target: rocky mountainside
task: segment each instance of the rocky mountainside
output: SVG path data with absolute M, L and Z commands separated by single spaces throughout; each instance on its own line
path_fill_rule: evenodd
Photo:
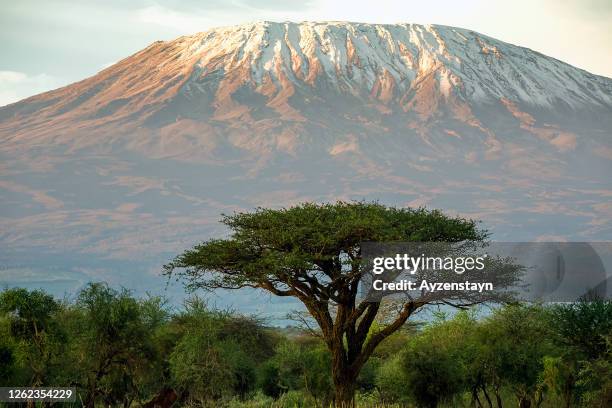
M 19 276 L 41 276 L 40 271 L 58 267 L 67 282 L 81 282 L 100 275 L 119 280 L 109 262 L 143 259 L 150 263 L 129 268 L 157 274 L 159 263 L 175 252 L 218 231 L 215 223 L 220 213 L 262 205 L 277 206 L 305 200 L 376 199 L 389 204 L 436 207 L 481 219 L 494 231 L 496 239 L 609 239 L 612 234 L 612 138 L 612 79 L 594 75 L 537 52 L 461 28 L 414 24 L 380 25 L 339 22 L 257 23 L 221 28 L 154 44 L 83 81 L 0 108 L 0 249 L 0 258 L 8 268 L 0 281 Z

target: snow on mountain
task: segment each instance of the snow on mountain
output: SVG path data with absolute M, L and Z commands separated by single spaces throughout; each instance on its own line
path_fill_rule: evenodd
M 435 72 L 439 83 L 439 91 L 446 95 L 452 91 L 471 101 L 489 102 L 501 98 L 548 106 L 562 101 L 572 107 L 582 103 L 594 103 L 609 107 L 612 102 L 612 82 L 608 79 L 596 76 L 525 48 L 514 46 L 469 30 L 445 26 L 409 24 L 379 25 L 336 22 L 326 23 L 259 23 L 216 29 L 172 42 L 185 50 L 179 57 L 188 60 L 195 58 L 202 71 L 199 79 L 205 78 L 210 66 L 216 67 L 219 60 L 226 71 L 249 65 L 251 69 L 246 78 L 256 86 L 263 86 L 269 75 L 275 83 L 282 83 L 286 75 L 293 83 L 311 84 L 319 78 L 340 90 L 349 90 L 357 93 L 379 87 L 399 95 L 415 87 L 415 80 Z

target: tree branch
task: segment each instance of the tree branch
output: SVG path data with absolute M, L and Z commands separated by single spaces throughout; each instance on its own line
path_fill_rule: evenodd
M 412 313 L 425 304 L 424 302 L 417 302 L 412 301 L 405 303 L 397 318 L 383 329 L 370 337 L 369 341 L 365 344 L 360 353 L 351 366 L 351 370 L 358 371 L 368 359 L 380 342 L 399 329 L 407 320 L 412 314 Z

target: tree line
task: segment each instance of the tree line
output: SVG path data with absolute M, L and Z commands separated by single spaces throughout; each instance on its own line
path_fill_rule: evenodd
M 84 288 L 71 301 L 55 298 L 41 290 L 7 289 L 0 292 L 0 386 L 73 386 L 79 391 L 76 406 L 168 407 L 173 406 L 211 407 L 328 407 L 334 400 L 331 353 L 318 331 L 275 328 L 256 318 L 211 308 L 201 298 L 193 297 L 180 308 L 172 308 L 160 297 L 135 298 L 128 290 L 111 288 L 103 283 L 93 283 Z M 356 405 L 372 407 L 607 407 L 612 406 L 612 302 L 594 299 L 570 304 L 544 305 L 511 304 L 491 310 L 473 309 L 452 314 L 438 312 L 424 323 L 406 325 L 382 341 L 357 377 Z M 377 320 L 370 331 L 376 332 Z

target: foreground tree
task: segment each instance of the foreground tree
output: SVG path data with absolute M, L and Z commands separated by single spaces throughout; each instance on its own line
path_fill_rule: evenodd
M 75 384 L 85 390 L 84 406 L 90 408 L 101 402 L 108 406 L 130 406 L 133 401 L 141 399 L 142 390 L 138 380 L 154 369 L 153 364 L 158 360 L 152 342 L 152 335 L 156 327 L 164 322 L 160 310 L 152 314 L 156 301 L 138 301 L 126 290 L 117 291 L 101 283 L 92 283 L 82 290 L 77 298 L 75 314 L 73 323 L 75 336 L 73 345 L 79 358 L 76 364 L 81 371 Z
M 208 406 L 224 398 L 236 396 L 243 400 L 256 384 L 256 367 L 274 355 L 275 338 L 255 319 L 226 312 L 210 310 L 205 302 L 195 297 L 186 302 L 184 311 L 175 317 L 171 323 L 177 333 L 178 339 L 170 352 L 168 360 L 173 386 L 179 397 L 179 402 L 188 405 Z
M 605 376 L 598 378 L 601 370 L 610 369 L 612 364 L 606 364 L 606 359 L 609 363 L 612 329 L 612 302 L 596 298 L 590 298 L 586 297 L 575 303 L 571 303 L 555 305 L 549 309 L 549 319 L 555 335 L 553 340 L 562 352 L 561 356 L 547 359 L 544 371 L 546 384 L 551 390 L 562 397 L 564 406 L 568 407 L 580 400 L 587 400 L 595 395 L 607 396 L 608 399 L 612 394 L 611 390 L 612 380 L 606 382 Z M 611 379 L 609 370 L 607 379 Z M 608 406 L 603 402 L 600 406 Z
M 426 294 L 417 298 L 408 298 L 398 306 L 397 314 L 386 320 L 387 324 L 371 329 L 380 309 L 380 302 L 358 301 L 359 282 L 366 270 L 361 253 L 362 242 L 380 242 L 403 241 L 423 242 L 438 241 L 452 242 L 485 240 L 488 235 L 471 220 L 446 216 L 440 212 L 421 209 L 398 209 L 374 203 L 349 203 L 339 202 L 335 204 L 304 204 L 286 209 L 259 209 L 251 213 L 240 213 L 223 217 L 222 222 L 232 230 L 231 238 L 209 240 L 183 253 L 166 266 L 166 274 L 185 279 L 188 289 L 238 289 L 247 287 L 264 289 L 278 296 L 291 296 L 300 300 L 319 326 L 322 337 L 331 354 L 331 364 L 336 406 L 352 406 L 358 377 L 361 369 L 380 343 L 403 326 L 412 314 L 427 304 L 447 304 L 459 306 L 487 301 L 487 296 L 466 294 L 447 298 Z M 517 270 L 510 268 L 499 282 L 505 287 L 514 282 Z
M 15 351 L 6 347 L 0 348 L 0 355 L 6 362 L 7 368 L 14 358 L 13 352 L 19 352 L 28 367 L 25 376 L 29 377 L 23 385 L 38 387 L 46 385 L 53 374 L 53 369 L 60 365 L 64 349 L 65 335 L 57 323 L 55 317 L 62 307 L 52 296 L 40 290 L 29 291 L 22 288 L 13 288 L 0 292 L 0 317 L 6 318 L 9 328 L 8 333 L 0 333 L 4 336 L 11 336 L 14 340 Z M 0 379 L 4 376 L 2 372 Z
M 542 393 L 541 382 L 546 363 L 552 357 L 556 356 L 557 352 L 551 340 L 552 333 L 545 309 L 538 305 L 533 305 L 516 304 L 497 310 L 480 325 L 478 332 L 480 348 L 478 358 L 483 359 L 471 370 L 482 373 L 485 386 L 482 389 L 484 394 L 487 385 L 492 388 L 499 407 L 501 399 L 500 394 L 501 387 L 508 387 L 516 397 L 519 408 L 526 408 L 540 406 L 544 397 Z

